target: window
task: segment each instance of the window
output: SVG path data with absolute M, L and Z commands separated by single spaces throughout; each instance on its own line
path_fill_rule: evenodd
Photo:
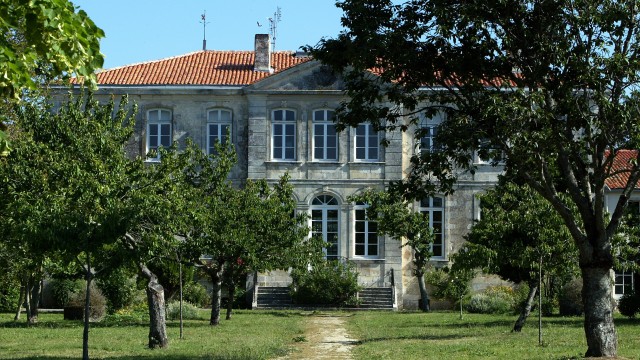
M 226 135 L 230 133 L 232 116 L 230 110 L 218 109 L 213 109 L 208 112 L 207 137 L 207 154 L 216 154 L 215 145 L 216 141 L 224 145 L 228 140 Z
M 368 221 L 366 217 L 366 211 L 368 205 L 361 203 L 357 203 L 355 209 L 355 227 L 355 256 L 370 257 L 378 257 L 379 253 L 379 247 L 377 223 L 373 221 Z
M 331 110 L 317 110 L 313 112 L 313 159 L 323 161 L 336 161 L 338 158 L 338 141 L 336 129 L 334 123 L 335 113 Z
M 633 273 L 629 272 L 619 271 L 615 271 L 615 280 L 614 295 L 619 296 L 632 292 L 634 289 Z
M 438 125 L 443 121 L 445 114 L 441 112 L 437 112 L 434 116 L 430 118 L 422 117 L 419 126 L 419 130 L 416 134 L 421 138 L 418 145 L 421 153 L 437 151 L 440 147 L 437 143 L 436 140 Z
M 498 148 L 492 147 L 489 140 L 480 140 L 479 150 L 474 151 L 474 163 L 479 164 L 493 165 L 496 164 L 504 164 L 505 155 L 503 151 L 499 150 Z
M 292 161 L 296 159 L 296 123 L 295 112 L 292 110 L 274 110 L 272 113 L 272 160 L 279 160 Z
M 311 226 L 312 236 L 322 238 L 326 245 L 323 251 L 327 259 L 338 259 L 339 229 L 339 213 L 338 202 L 334 197 L 327 195 L 322 195 L 313 199 L 311 206 Z
M 371 124 L 359 124 L 355 130 L 355 161 L 378 161 L 379 157 L 379 140 L 377 130 L 376 132 Z
M 444 199 L 441 197 L 427 197 L 429 198 L 422 199 L 420 203 L 420 207 L 419 211 L 427 216 L 429 220 L 429 225 L 433 230 L 435 237 L 432 247 L 432 253 L 434 258 L 443 258 L 444 256 L 444 212 Z
M 152 161 L 160 161 L 160 154 L 157 152 L 159 147 L 170 147 L 172 142 L 171 112 L 169 110 L 159 109 L 148 110 L 147 117 L 147 134 L 146 145 L 147 160 Z M 149 155 L 150 151 L 155 153 L 153 155 Z

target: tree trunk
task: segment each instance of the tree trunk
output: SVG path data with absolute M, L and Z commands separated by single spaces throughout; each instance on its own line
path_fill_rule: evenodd
M 85 277 L 86 281 L 86 289 L 84 311 L 84 319 L 83 342 L 83 360 L 89 360 L 88 346 L 89 334 L 90 307 L 90 285 L 93 278 L 90 265 L 89 255 L 87 253 L 87 265 Z
M 211 278 L 212 283 L 213 287 L 212 292 L 212 307 L 211 312 L 210 325 L 215 326 L 219 324 L 220 318 L 221 302 L 222 274 L 222 270 L 211 269 L 208 271 Z
M 25 311 L 27 318 L 27 324 L 32 324 L 30 323 L 31 315 L 31 298 L 30 300 L 31 294 L 31 290 L 32 290 L 29 276 L 26 276 L 25 279 L 25 300 L 24 298 Z
M 538 288 L 537 284 L 536 285 L 535 281 L 529 283 L 530 290 L 529 291 L 526 302 L 523 307 L 517 320 L 512 330 L 514 332 L 521 332 L 526 320 L 530 314 L 533 304 Z
M 148 282 L 146 289 L 150 320 L 149 329 L 149 348 L 164 348 L 168 347 L 168 340 L 166 328 L 166 316 L 165 309 L 164 290 L 162 286 L 158 281 L 157 276 L 149 270 L 145 264 L 139 264 L 142 274 L 147 278 Z
M 430 311 L 430 302 L 426 288 L 426 287 L 424 279 L 424 272 L 422 271 L 417 271 L 416 274 L 418 280 L 420 292 L 421 300 L 421 309 L 424 311 Z
M 30 296 L 30 314 L 28 320 L 30 324 L 34 324 L 38 322 L 39 306 L 40 298 L 42 287 L 42 281 L 39 276 L 34 276 L 31 281 L 33 285 Z
M 588 349 L 584 357 L 615 357 L 617 354 L 617 335 L 613 320 L 613 313 L 610 272 L 610 267 L 603 266 L 599 267 L 586 265 L 581 265 L 581 269 L 583 281 L 582 297 L 585 315 L 584 326 Z
M 228 298 L 226 316 L 226 320 L 230 320 L 232 316 L 233 305 L 235 296 L 235 283 L 232 279 L 229 282 L 228 294 Z
M 14 317 L 14 321 L 18 321 L 20 317 L 23 303 L 24 303 L 25 297 L 24 299 L 26 289 L 25 282 L 23 279 L 21 282 L 20 293 L 18 302 L 15 316 Z

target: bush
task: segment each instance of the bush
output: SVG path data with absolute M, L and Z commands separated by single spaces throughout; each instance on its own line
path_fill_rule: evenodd
M 106 299 L 97 286 L 93 283 L 91 283 L 90 290 L 90 311 L 90 321 L 99 321 L 105 316 L 106 310 Z M 86 295 L 86 286 L 77 292 L 71 295 L 67 304 L 68 307 L 79 307 L 84 308 Z
M 322 261 L 310 270 L 294 270 L 291 275 L 293 279 L 291 287 L 291 293 L 293 301 L 298 304 L 337 306 L 344 306 L 357 304 L 357 293 L 361 288 L 358 284 L 357 278 L 358 274 L 354 269 L 353 263 L 344 263 L 337 261 Z
M 186 301 L 183 301 L 183 305 L 182 310 L 184 320 L 194 320 L 199 319 L 199 315 L 198 308 L 192 304 Z M 180 301 L 173 301 L 168 304 L 166 311 L 167 319 L 172 320 L 179 320 L 180 316 Z
M 125 269 L 121 267 L 113 271 L 106 278 L 97 279 L 97 284 L 106 299 L 109 313 L 112 314 L 119 310 L 131 305 L 135 299 L 137 289 L 135 276 L 133 276 Z
M 205 307 L 211 304 L 211 297 L 205 287 L 199 283 L 195 282 L 189 282 L 183 286 L 183 300 L 187 301 L 196 306 L 201 307 Z
M 577 278 L 570 281 L 562 288 L 559 299 L 559 309 L 560 315 L 565 316 L 579 316 L 583 314 L 582 291 L 582 279 Z
M 634 318 L 637 313 L 640 312 L 640 296 L 639 296 L 633 292 L 625 293 L 622 297 L 618 302 L 618 309 L 621 314 L 629 318 Z
M 500 314 L 513 313 L 516 308 L 516 295 L 513 289 L 507 286 L 494 286 L 486 288 L 483 292 L 472 295 L 466 306 L 466 310 L 471 313 L 492 314 Z
M 51 293 L 53 298 L 54 306 L 58 308 L 62 308 L 68 305 L 71 297 L 82 290 L 84 286 L 84 282 L 82 280 L 60 279 L 53 279 L 48 283 L 51 289 Z
M 20 282 L 16 281 L 12 281 L 4 284 L 0 289 L 0 312 L 14 312 L 18 304 L 20 293 Z

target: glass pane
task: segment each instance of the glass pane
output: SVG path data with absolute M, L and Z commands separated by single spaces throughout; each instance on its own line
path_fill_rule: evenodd
M 324 150 L 322 146 L 318 145 L 317 141 L 316 144 L 314 148 L 314 158 L 317 159 L 325 159 L 324 152 Z
M 378 248 L 377 244 L 372 244 L 370 243 L 368 247 L 368 255 L 371 256 L 377 256 L 378 254 Z
M 366 217 L 366 211 L 363 209 L 357 209 L 355 212 L 355 216 L 356 220 L 359 220 L 364 221 Z
M 338 210 L 328 210 L 327 213 L 327 218 L 331 220 L 337 220 L 338 218 Z M 333 198 L 331 198 L 331 202 L 335 201 L 335 199 Z
M 218 122 L 220 121 L 219 116 L 219 112 L 218 110 L 214 110 L 209 112 L 209 121 L 214 122 Z
M 158 134 L 158 124 L 150 124 L 149 127 L 149 132 L 150 136 L 157 136 Z
M 149 138 L 149 142 L 148 146 L 151 150 L 153 147 L 153 149 L 157 148 L 158 144 L 158 136 L 156 135 L 150 135 Z
M 287 159 L 291 160 L 295 159 L 295 154 L 294 149 L 290 148 L 287 148 L 285 151 L 285 159 Z
M 273 157 L 276 159 L 282 159 L 282 148 L 280 147 L 274 147 L 273 153 L 274 151 Z
M 285 146 L 290 148 L 294 147 L 295 142 L 295 138 L 293 136 L 287 135 L 285 137 Z
M 283 131 L 282 128 L 283 126 L 280 124 L 274 124 L 273 128 L 273 132 L 275 136 L 281 136 Z
M 280 121 L 284 120 L 283 119 L 283 111 L 281 110 L 277 110 L 273 112 L 273 120 Z
M 315 125 L 314 128 L 314 132 L 317 138 L 320 135 L 324 135 L 325 126 L 323 125 Z
M 152 110 L 154 111 L 149 111 L 148 116 L 148 121 L 151 122 L 157 122 L 159 119 L 159 115 L 157 110 Z
M 443 207 L 443 198 L 438 197 L 434 197 L 433 200 L 433 207 L 439 208 Z
M 171 115 L 170 117 L 170 112 L 166 110 L 161 110 L 160 113 L 160 121 L 170 121 Z
M 441 223 L 443 219 L 442 218 L 443 216 L 442 211 L 433 211 L 432 214 L 433 218 L 433 222 L 436 223 L 436 222 Z
M 327 111 L 327 116 L 326 120 L 333 121 L 335 120 L 335 112 L 330 110 Z
M 230 111 L 222 110 L 220 114 L 220 121 L 225 122 L 230 122 L 231 120 L 231 113 Z
M 321 121 L 325 120 L 324 113 L 324 111 L 320 110 L 316 111 L 314 111 L 314 118 L 312 118 L 316 121 Z
M 356 159 L 365 159 L 365 148 L 356 148 Z
M 322 220 L 322 210 L 312 210 L 312 219 L 315 220 Z M 317 198 L 313 200 L 315 205 L 316 203 Z
M 364 244 L 365 242 L 365 237 L 364 233 L 356 233 L 355 236 L 355 243 L 358 244 Z
M 378 158 L 378 151 L 377 147 L 370 147 L 368 153 L 368 160 L 377 160 Z
M 364 137 L 366 134 L 366 125 L 358 125 L 356 129 L 356 135 L 359 137 Z
M 286 127 L 285 131 L 287 136 L 294 136 L 295 134 L 295 125 L 293 124 L 287 124 Z
M 355 224 L 355 231 L 358 233 L 361 233 L 365 231 L 365 222 L 363 221 L 356 221 Z M 359 234 L 356 234 L 356 235 L 357 236 Z
M 365 254 L 365 245 L 363 244 L 356 244 L 355 247 L 355 255 L 360 256 L 364 256 Z
M 328 134 L 326 140 L 327 138 L 327 147 L 334 148 L 336 148 L 337 142 L 337 138 L 334 133 L 333 135 L 329 134 Z
M 327 149 L 326 159 L 325 157 L 325 159 L 329 160 L 333 160 L 337 159 L 337 151 L 335 148 L 334 148 Z
M 326 228 L 328 233 L 337 233 L 338 231 L 338 223 L 333 221 L 328 221 L 327 224 L 327 228 Z
M 290 110 L 287 110 L 286 112 L 286 116 L 285 120 L 288 121 L 295 121 L 295 112 Z

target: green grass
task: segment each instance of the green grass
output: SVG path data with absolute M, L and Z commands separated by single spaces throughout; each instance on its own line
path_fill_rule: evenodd
M 463 320 L 459 320 L 459 314 L 454 312 L 437 312 L 429 313 L 407 312 L 358 312 L 348 319 L 348 330 L 351 336 L 362 341 L 354 350 L 355 359 L 556 359 L 582 358 L 586 350 L 586 343 L 583 330 L 582 318 L 569 318 L 557 317 L 543 318 L 543 346 L 538 346 L 537 317 L 530 318 L 521 333 L 510 333 L 516 316 L 465 314 Z M 623 358 L 640 359 L 640 321 L 616 318 L 616 325 L 619 337 L 618 355 Z
M 236 311 L 232 320 L 228 321 L 222 320 L 220 325 L 216 327 L 209 326 L 207 321 L 208 313 L 203 310 L 201 319 L 185 321 L 184 330 L 184 339 L 179 339 L 179 321 L 168 321 L 167 329 L 170 343 L 169 348 L 152 350 L 147 348 L 148 322 L 132 318 L 125 321 L 108 321 L 98 324 L 92 324 L 89 341 L 90 357 L 94 359 L 140 359 L 270 359 L 287 354 L 295 343 L 294 338 L 303 335 L 304 317 L 294 312 L 240 311 Z M 0 314 L 0 359 L 79 359 L 82 354 L 82 323 L 78 321 L 64 321 L 61 314 L 41 314 L 37 325 L 28 327 L 23 322 L 13 323 L 11 314 Z

